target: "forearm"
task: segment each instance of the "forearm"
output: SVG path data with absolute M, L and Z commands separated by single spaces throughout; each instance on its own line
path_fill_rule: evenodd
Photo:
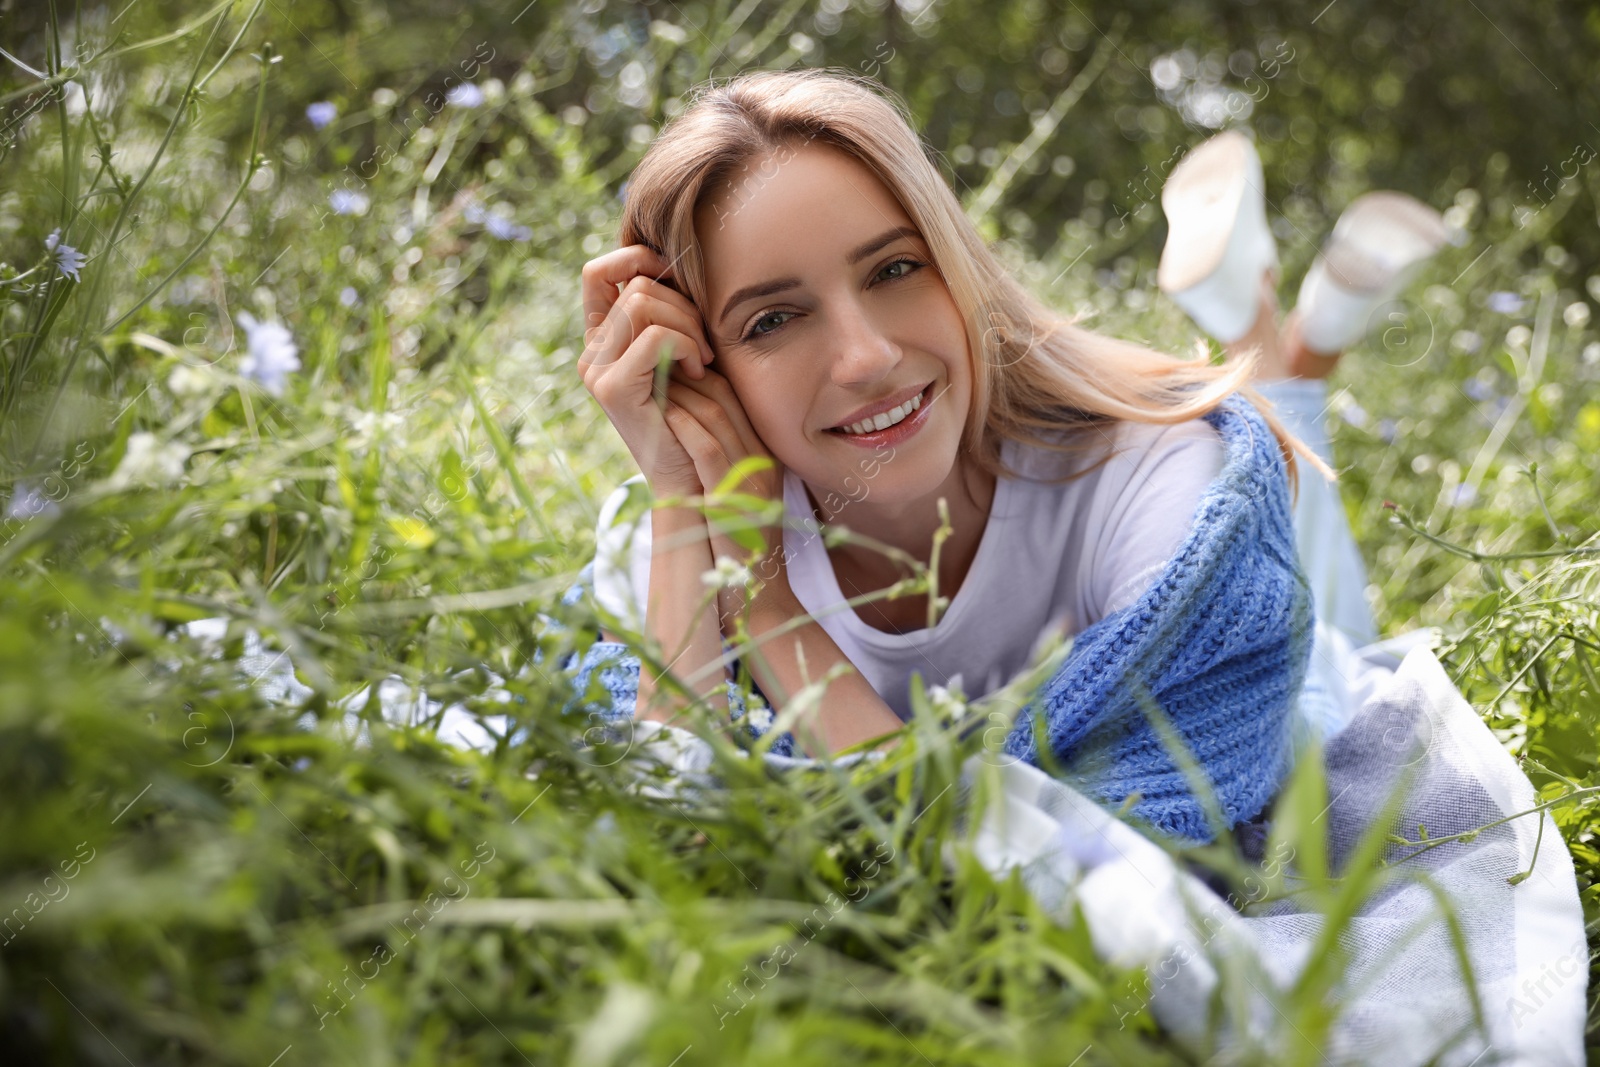
M 827 633 L 813 618 L 791 629 L 793 622 L 804 615 L 804 608 L 792 597 L 768 587 L 752 599 L 746 623 L 756 647 L 742 656 L 758 685 L 777 711 L 787 706 L 809 684 L 821 682 L 835 665 L 842 664 L 850 668 L 827 683 L 819 698 L 793 729 L 797 742 L 812 756 L 810 733 L 818 734 L 828 754 L 899 729 L 903 724 Z
M 725 681 L 722 669 L 706 669 L 722 656 L 722 641 L 714 597 L 709 599 L 701 577 L 713 564 L 709 536 L 704 516 L 692 507 L 667 507 L 652 511 L 651 563 L 645 633 L 660 647 L 666 670 L 679 679 L 698 679 L 689 687 L 692 692 L 709 699 L 713 708 L 726 712 L 725 697 L 712 692 Z M 686 702 L 678 693 L 660 691 L 662 687 L 648 664 L 641 663 L 636 716 L 665 722 L 674 720 Z

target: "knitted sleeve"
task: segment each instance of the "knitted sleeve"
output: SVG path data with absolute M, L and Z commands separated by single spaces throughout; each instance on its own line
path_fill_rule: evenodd
M 568 657 L 559 665 L 572 679 L 574 698 L 563 711 L 580 701 L 590 720 L 598 726 L 612 726 L 632 720 L 635 716 L 641 660 L 631 646 L 622 642 L 598 640 Z M 727 673 L 729 684 L 727 691 L 731 722 L 741 723 L 747 737 L 754 739 L 763 736 L 770 725 L 770 713 L 747 716 L 743 696 L 730 668 Z M 563 605 L 573 606 L 586 596 L 593 596 L 595 561 L 590 561 L 563 597 Z M 785 731 L 772 744 L 768 752 L 787 757 L 796 756 L 795 740 L 791 732 Z M 724 642 L 725 652 L 732 647 Z M 591 692 L 598 685 L 599 693 Z
M 1007 754 L 1041 767 L 1041 745 L 1054 756 L 1070 781 L 1103 803 L 1114 806 L 1137 792 L 1133 813 L 1163 833 L 1192 842 L 1211 841 L 1215 835 L 1199 799 L 1152 723 L 1149 706 L 1160 710 L 1205 773 L 1228 827 L 1257 815 L 1274 796 L 1290 766 L 1294 701 L 1305 675 L 1314 627 L 1310 591 L 1296 553 L 1285 463 L 1275 437 L 1253 405 L 1235 394 L 1206 417 L 1223 438 L 1229 454 L 1221 472 L 1202 497 L 1187 537 L 1140 599 L 1080 631 L 1061 667 L 1029 705 L 1021 709 L 1003 748 Z

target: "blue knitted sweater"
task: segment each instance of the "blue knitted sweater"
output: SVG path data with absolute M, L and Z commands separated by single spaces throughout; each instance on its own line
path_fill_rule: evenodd
M 1081 630 L 1057 671 L 1019 714 L 1004 744 L 1004 752 L 1039 767 L 1042 742 L 1076 788 L 1111 807 L 1138 793 L 1131 812 L 1159 832 L 1193 844 L 1215 838 L 1201 804 L 1143 707 L 1153 700 L 1208 778 L 1228 827 L 1257 816 L 1275 795 L 1291 763 L 1293 708 L 1309 662 L 1313 625 L 1311 594 L 1297 557 L 1285 463 L 1276 439 L 1255 407 L 1236 393 L 1203 418 L 1218 431 L 1226 450 L 1225 464 L 1199 502 L 1190 530 L 1162 571 L 1137 601 Z M 593 679 L 610 695 L 611 708 L 595 710 L 609 720 L 633 717 L 640 661 L 625 645 L 600 641 L 565 661 L 581 694 Z M 589 592 L 592 562 L 563 600 L 570 605 Z M 793 736 L 786 733 L 770 747 L 778 755 L 794 755 Z M 730 717 L 744 719 L 742 704 L 730 686 Z M 1043 738 L 1034 727 L 1042 714 Z

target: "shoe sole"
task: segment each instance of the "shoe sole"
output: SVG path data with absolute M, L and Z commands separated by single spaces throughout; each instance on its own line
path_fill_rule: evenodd
M 1183 157 L 1163 187 L 1161 200 L 1170 228 L 1157 273 L 1157 285 L 1206 332 L 1226 345 L 1245 335 L 1258 317 L 1261 274 L 1277 267 L 1276 246 L 1266 222 L 1261 166 L 1252 141 L 1243 133 L 1234 129 L 1213 136 Z
M 1303 281 L 1299 296 L 1301 344 L 1317 355 L 1333 355 L 1363 340 L 1376 310 L 1403 290 L 1424 262 L 1448 243 L 1449 229 L 1437 211 L 1408 194 L 1385 190 L 1362 194 L 1346 208 Z
M 1229 130 L 1206 141 L 1183 157 L 1165 183 L 1161 196 L 1162 207 L 1168 219 L 1170 231 L 1158 269 L 1158 286 L 1169 293 L 1187 290 L 1210 275 L 1221 262 L 1244 199 L 1250 168 L 1251 145 L 1245 134 Z
M 1339 219 L 1322 256 L 1331 279 L 1355 294 L 1375 294 L 1381 292 L 1412 266 L 1435 254 L 1448 242 L 1449 231 L 1440 213 L 1408 194 L 1385 190 L 1363 194 L 1350 204 Z

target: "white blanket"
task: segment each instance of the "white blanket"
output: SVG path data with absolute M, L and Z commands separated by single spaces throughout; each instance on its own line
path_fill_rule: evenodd
M 1336 997 L 1339 1014 L 1323 1050 L 1324 1062 L 1343 1064 L 1474 1064 L 1581 1065 L 1589 957 L 1571 857 L 1548 811 L 1512 819 L 1467 841 L 1442 845 L 1398 867 L 1426 872 L 1454 910 L 1475 975 L 1485 1025 L 1478 1027 L 1437 897 L 1417 880 L 1397 880 L 1362 906 L 1341 940 L 1350 954 Z M 1025 764 L 974 759 L 966 766 L 968 788 L 994 798 L 970 831 L 969 843 L 985 866 L 998 874 L 1018 867 L 1032 894 L 1064 923 L 1072 920 L 1072 901 L 1080 902 L 1097 952 L 1124 965 L 1148 966 L 1152 1012 L 1161 1024 L 1197 1054 L 1243 1044 L 1263 1050 L 1269 1062 L 1288 1055 L 1299 1039 L 1278 1004 L 1303 967 L 1323 918 L 1286 900 L 1242 915 L 1156 845 L 1064 784 Z M 1402 767 L 1412 772 L 1395 830 L 1414 840 L 1421 823 L 1434 839 L 1491 823 L 1536 806 L 1532 785 L 1448 678 L 1430 650 L 1418 646 L 1378 685 L 1366 671 L 1367 695 L 1327 747 L 1329 856 L 1334 870 L 1375 816 Z M 1208 1026 L 1208 1000 L 1229 971 L 1222 1021 Z M 1507 879 L 1532 866 L 1532 875 L 1512 886 Z M 1390 861 L 1417 850 L 1390 846 Z
M 1397 878 L 1360 908 L 1342 937 L 1349 956 L 1333 996 L 1338 1013 L 1321 1053 L 1331 1064 L 1582 1065 L 1588 954 L 1572 859 L 1548 811 L 1512 818 L 1467 840 L 1444 844 L 1398 865 L 1397 871 L 1425 873 L 1455 915 L 1476 982 L 1483 1023 L 1479 1024 L 1438 897 L 1418 879 Z M 1230 1061 L 1254 1049 L 1269 1062 L 1288 1057 L 1302 1040 L 1282 1007 L 1324 920 L 1287 899 L 1239 911 L 1150 840 L 1064 783 L 1015 760 L 980 753 L 963 765 L 961 837 L 945 843 L 947 863 L 965 846 L 997 877 L 1019 869 L 1025 885 L 1057 920 L 1069 924 L 1079 903 L 1098 954 L 1120 965 L 1148 967 L 1151 1011 L 1160 1024 L 1199 1058 L 1225 1051 Z M 1455 687 L 1419 634 L 1359 649 L 1321 625 L 1300 712 L 1311 733 L 1330 735 L 1326 741 L 1328 861 L 1336 874 L 1404 769 L 1408 786 L 1393 830 L 1415 840 L 1420 823 L 1434 840 L 1527 812 L 1537 804 L 1531 784 Z M 691 802 L 700 789 L 714 788 L 711 746 L 688 731 L 645 721 L 633 723 L 630 750 L 645 761 L 619 760 L 619 771 L 637 773 L 639 792 Z M 249 640 L 239 667 L 274 699 L 299 700 L 310 692 L 295 679 L 289 658 Z M 450 706 L 439 720 L 439 737 L 462 747 L 489 748 L 510 722 Z M 385 719 L 413 725 L 440 713 L 440 704 L 390 678 L 378 687 Z M 353 709 L 366 698 L 366 690 L 342 700 L 356 744 L 366 730 Z M 196 637 L 219 637 L 210 620 L 192 625 Z M 639 774 L 653 760 L 670 768 L 666 777 Z M 1392 862 L 1416 849 L 1392 845 L 1385 858 Z M 768 755 L 782 767 L 816 763 Z

